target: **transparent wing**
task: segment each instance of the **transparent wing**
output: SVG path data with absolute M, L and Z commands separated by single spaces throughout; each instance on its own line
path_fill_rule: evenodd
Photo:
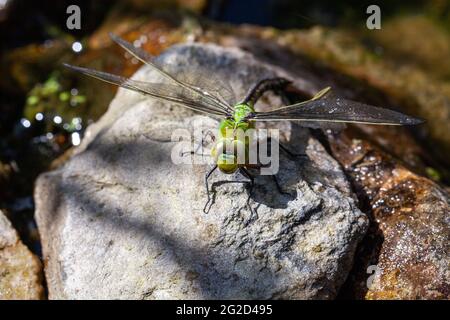
M 313 99 L 300 103 L 284 107 L 268 112 L 256 112 L 248 117 L 249 120 L 261 121 L 292 120 L 330 122 L 363 123 L 369 124 L 392 125 L 416 125 L 424 122 L 423 120 L 411 117 L 401 113 L 388 109 L 377 107 L 346 99 L 325 96 L 324 98 Z
M 91 69 L 74 66 L 67 64 L 63 64 L 67 67 L 97 79 L 129 89 L 159 99 L 179 104 L 194 110 L 197 111 L 220 116 L 226 116 L 229 114 L 222 109 L 205 102 L 204 96 L 189 89 L 181 86 L 162 83 L 152 83 L 132 80 L 127 78 Z
M 234 92 L 232 88 L 228 82 L 224 81 L 215 75 L 208 73 L 202 68 L 198 66 L 189 66 L 183 70 L 178 70 L 176 74 L 177 79 L 193 86 L 198 89 L 202 90 L 208 93 L 213 96 L 217 97 L 220 101 L 231 107 L 235 104 L 237 100 Z
M 209 103 L 228 112 L 232 112 L 232 106 L 235 101 L 232 88 L 213 74 L 207 74 L 199 68 L 193 68 L 179 69 L 178 67 L 176 73 L 168 71 L 168 66 L 164 66 L 160 65 L 155 61 L 153 56 L 141 49 L 136 47 L 123 39 L 111 33 L 110 34 L 111 39 L 140 61 L 150 66 L 166 78 L 173 83 L 204 96 L 204 99 L 208 100 Z

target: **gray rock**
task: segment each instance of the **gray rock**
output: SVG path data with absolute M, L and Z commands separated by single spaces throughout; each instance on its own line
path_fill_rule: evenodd
M 42 299 L 44 295 L 44 290 L 42 284 L 42 269 L 39 259 L 31 253 L 28 249 L 20 240 L 16 231 L 12 226 L 10 222 L 4 214 L 0 211 L 0 300 L 11 299 L 17 300 L 20 299 Z
M 355 248 L 367 229 L 367 220 L 357 207 L 346 178 L 337 163 L 307 129 L 283 123 L 289 148 L 308 153 L 309 160 L 294 160 L 282 156 L 278 176 L 281 186 L 292 195 L 279 194 L 270 176 L 258 176 L 247 206 L 248 191 L 243 183 L 223 183 L 240 177 L 226 176 L 217 172 L 212 177 L 215 200 L 208 214 L 202 212 L 206 199 L 203 180 L 207 165 L 175 165 L 170 158 L 175 142 L 170 141 L 172 132 L 183 127 L 191 130 L 200 119 L 208 126 L 217 125 L 217 121 L 191 112 L 182 107 L 169 105 L 120 88 L 106 115 L 88 129 L 86 137 L 73 158 L 58 170 L 41 175 L 35 188 L 36 216 L 42 240 L 50 298 L 86 299 L 103 298 L 133 299 L 272 298 L 301 299 L 333 298 L 344 281 L 352 264 Z M 246 53 L 210 45 L 185 45 L 174 47 L 158 58 L 179 68 L 198 66 L 229 81 L 238 95 L 242 96 L 250 84 L 263 77 L 278 75 L 287 76 L 298 82 L 305 82 L 284 71 L 263 63 Z M 159 77 L 147 67 L 142 67 L 135 76 L 137 80 L 158 81 Z M 280 102 L 274 97 L 269 97 L 256 107 L 265 108 Z

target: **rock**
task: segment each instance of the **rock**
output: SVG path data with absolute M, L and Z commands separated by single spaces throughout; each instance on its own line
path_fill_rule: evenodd
M 416 175 L 393 158 L 389 157 L 379 149 L 363 140 L 350 139 L 344 134 L 330 136 L 330 142 L 333 154 L 342 164 L 353 182 L 355 189 L 367 203 L 371 225 L 368 233 L 357 252 L 355 267 L 345 288 L 346 296 L 370 299 L 450 299 L 450 277 L 448 265 L 450 232 L 450 222 L 449 218 L 450 208 L 449 194 L 435 183 L 429 179 Z M 368 287 L 367 282 L 371 273 L 373 276 Z
M 9 299 L 42 299 L 44 296 L 44 289 L 42 285 L 42 271 L 39 259 L 31 253 L 28 249 L 20 240 L 16 232 L 5 215 L 0 210 L 0 300 Z
M 381 50 L 394 62 L 401 64 L 411 64 L 413 68 L 418 66 L 426 71 L 431 75 L 439 77 L 444 79 L 450 77 L 450 62 L 448 58 L 450 55 L 450 43 L 448 29 L 437 21 L 423 15 L 405 15 L 398 17 L 392 18 L 384 24 L 382 33 L 369 33 Z
M 339 165 L 307 129 L 283 123 L 289 148 L 306 152 L 310 159 L 300 161 L 281 156 L 278 179 L 282 188 L 291 195 L 279 194 L 270 176 L 258 176 L 255 180 L 256 185 L 249 199 L 244 184 L 223 182 L 241 178 L 215 173 L 212 178 L 215 200 L 208 214 L 201 212 L 207 198 L 202 179 L 208 167 L 201 165 L 174 165 L 170 156 L 175 143 L 171 141 L 171 134 L 177 129 L 192 129 L 199 120 L 212 127 L 217 125 L 217 121 L 120 88 L 106 115 L 88 129 L 86 137 L 71 159 L 60 169 L 41 175 L 37 181 L 35 191 L 36 217 L 42 241 L 50 299 L 162 299 L 240 298 L 327 299 L 334 298 L 352 266 L 354 250 L 366 232 L 368 221 L 358 208 L 347 180 Z M 214 74 L 230 82 L 240 98 L 252 83 L 264 76 L 290 76 L 302 88 L 311 84 L 281 69 L 264 63 L 237 49 L 225 49 L 212 45 L 184 45 L 174 47 L 157 58 L 179 69 L 200 66 L 210 75 Z M 142 67 L 134 78 L 152 82 L 161 79 L 147 67 Z M 267 101 L 276 104 L 278 100 L 272 96 L 256 107 L 267 108 Z
M 366 298 L 371 299 L 450 299 L 450 273 L 448 262 L 450 233 L 449 212 L 450 214 L 449 196 L 434 183 L 427 179 L 416 175 L 407 170 L 393 170 L 393 177 L 386 182 L 374 202 L 374 212 L 376 220 L 380 225 L 380 230 L 385 234 L 378 265 L 381 271 L 368 292 Z

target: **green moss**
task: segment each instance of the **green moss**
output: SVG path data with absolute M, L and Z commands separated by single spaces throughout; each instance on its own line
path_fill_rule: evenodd
M 428 176 L 430 178 L 436 181 L 440 181 L 442 178 L 440 173 L 435 169 L 431 167 L 427 167 L 426 169 L 426 173 Z
M 69 100 L 70 96 L 70 93 L 66 91 L 62 92 L 59 95 L 59 99 L 64 102 Z
M 73 96 L 71 100 L 72 102 L 77 104 L 81 104 L 86 102 L 86 96 L 82 95 L 75 95 L 77 96 Z
M 31 105 L 31 106 L 35 105 L 40 102 L 38 101 L 40 100 L 38 96 L 32 95 L 28 97 L 26 103 L 28 104 L 26 105 Z
M 55 125 L 53 121 L 55 116 L 59 116 L 66 121 L 59 125 L 69 132 L 82 130 L 81 123 L 88 119 L 84 116 L 88 105 L 87 96 L 80 94 L 72 95 L 69 89 L 73 87 L 70 83 L 65 82 L 58 72 L 53 72 L 44 83 L 37 84 L 28 94 L 23 116 L 27 119 L 33 122 L 37 113 L 42 113 L 44 116 L 40 122 L 41 124 L 44 123 L 44 127 L 42 127 L 43 133 L 52 132 Z

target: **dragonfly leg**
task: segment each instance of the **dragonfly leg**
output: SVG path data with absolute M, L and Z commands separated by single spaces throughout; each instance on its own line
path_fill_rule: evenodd
M 250 180 L 250 190 L 249 190 L 247 199 L 246 203 L 252 213 L 252 214 L 256 214 L 256 213 L 252 207 L 251 208 L 250 201 L 251 197 L 254 186 L 254 178 L 246 168 L 242 167 L 240 167 L 239 170 L 241 174 L 245 177 Z
M 251 87 L 247 94 L 242 103 L 248 104 L 249 103 L 254 105 L 257 101 L 265 92 L 269 91 L 273 91 L 278 95 L 287 85 L 291 83 L 291 81 L 287 79 L 279 77 L 274 78 L 269 78 L 261 80 Z M 285 99 L 284 93 L 281 99 Z
M 180 155 L 184 157 L 184 156 L 188 154 L 193 155 L 195 154 L 203 156 L 207 156 L 210 154 L 205 154 L 202 152 L 198 152 L 201 148 L 202 150 L 204 146 L 205 148 L 205 138 L 209 136 L 210 136 L 212 141 L 214 142 L 215 140 L 215 136 L 212 132 L 211 130 L 208 130 L 204 137 L 202 137 L 202 139 L 201 143 L 197 144 L 197 148 L 196 146 L 195 150 L 187 151 L 180 152 Z
M 188 154 L 193 155 L 195 154 L 204 156 L 205 154 L 201 153 L 203 152 L 198 152 L 203 146 L 202 144 L 198 144 L 196 148 L 194 149 L 196 150 L 186 151 L 180 152 L 180 155 L 184 157 L 184 156 Z
M 253 189 L 254 183 L 254 178 L 246 168 L 242 167 L 240 167 L 239 170 L 242 175 L 250 180 L 250 185 Z
M 245 183 L 249 183 L 250 185 L 250 189 L 246 204 L 250 207 L 250 210 L 254 213 L 249 203 L 254 185 L 254 178 L 246 168 L 240 167 L 239 172 L 246 178 L 250 180 L 250 182 L 244 181 L 235 181 L 233 182 Z M 215 165 L 205 176 L 205 186 L 207 194 L 207 201 L 204 206 L 203 211 L 206 215 L 207 214 L 209 210 L 207 210 L 207 208 L 213 198 L 210 195 L 210 191 L 208 182 L 209 178 L 213 172 L 217 169 L 218 165 Z
M 209 189 L 208 180 L 212 173 L 216 170 L 218 166 L 216 165 L 214 165 L 214 166 L 210 171 L 206 173 L 204 181 L 206 189 L 207 197 L 207 201 L 203 209 L 203 211 L 206 215 L 207 213 L 206 209 L 208 205 L 211 201 L 210 191 Z

